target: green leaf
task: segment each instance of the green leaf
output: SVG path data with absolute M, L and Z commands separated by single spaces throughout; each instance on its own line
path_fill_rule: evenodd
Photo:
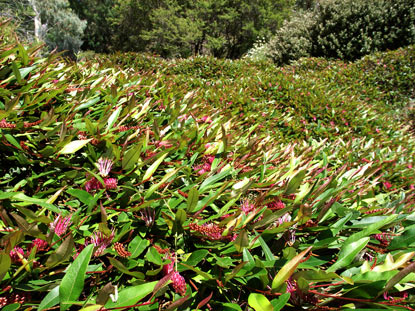
M 89 108 L 90 107 L 94 105 L 100 101 L 100 96 L 98 96 L 90 99 L 85 103 L 82 104 L 78 106 L 74 109 L 76 111 Z
M 1 282 L 7 273 L 11 265 L 11 259 L 9 255 L 5 251 L 1 251 L 0 254 L 0 282 Z
M 167 157 L 168 153 L 165 153 L 156 160 L 147 170 L 143 177 L 143 181 L 144 181 L 150 178 L 157 169 L 158 167 L 166 157 Z
M 47 200 L 43 199 L 34 198 L 24 195 L 26 194 L 21 193 L 17 193 L 13 198 L 19 201 L 21 201 L 29 204 L 34 204 L 47 208 L 47 209 L 56 213 L 60 213 L 60 210 L 55 206 L 53 204 L 47 203 Z
M 2 311 L 15 311 L 19 309 L 21 305 L 18 303 L 12 303 L 14 304 L 10 304 L 2 308 Z
M 234 303 L 224 303 L 222 306 L 222 310 L 225 311 L 243 311 L 241 307 L 238 304 Z
M 283 266 L 274 278 L 272 282 L 272 289 L 279 289 L 284 283 L 294 272 L 297 267 L 300 263 L 303 258 L 312 248 L 312 245 L 305 250 L 300 253 L 294 257 Z
M 59 296 L 59 286 L 57 286 L 49 292 L 44 298 L 41 302 L 38 308 L 38 311 L 40 311 L 51 308 L 55 306 L 60 303 Z
M 389 250 L 404 249 L 410 246 L 415 244 L 415 225 L 414 225 L 407 227 L 402 234 L 393 238 L 389 246 L 388 247 Z
M 112 265 L 120 271 L 125 274 L 133 276 L 138 279 L 144 279 L 144 277 L 145 277 L 143 273 L 138 271 L 129 271 L 121 262 L 114 258 L 110 257 L 108 257 L 109 260 Z
M 349 265 L 360 251 L 366 246 L 370 239 L 371 238 L 367 237 L 359 240 L 355 242 L 347 244 L 344 244 L 338 256 L 338 258 L 336 262 L 330 267 L 325 271 L 329 272 L 333 272 Z
M 201 276 L 208 280 L 213 280 L 214 278 L 210 274 L 193 267 L 184 263 L 180 263 L 179 265 L 184 267 L 195 272 Z
M 197 250 L 192 253 L 186 261 L 185 263 L 188 265 L 193 266 L 197 265 L 200 261 L 204 259 L 209 253 L 209 251 L 204 249 L 200 249 L 202 250 Z
M 137 145 L 136 145 L 129 149 L 124 155 L 122 159 L 122 169 L 128 171 L 134 168 L 137 162 L 140 157 L 141 149 L 141 144 Z
M 231 174 L 231 168 L 229 168 L 227 169 L 222 171 L 218 174 L 211 176 L 204 181 L 200 186 L 200 193 L 204 193 L 204 191 L 208 189 L 209 186 L 223 179 L 229 175 Z
M 115 111 L 112 113 L 107 122 L 107 125 L 106 132 L 110 131 L 112 127 L 118 118 L 121 111 L 122 110 L 121 107 L 116 107 Z
M 71 306 L 70 304 L 65 304 L 65 302 L 72 301 L 76 301 L 79 297 L 82 292 L 84 286 L 84 282 L 88 264 L 93 253 L 94 245 L 90 244 L 78 255 L 74 262 L 70 265 L 65 274 L 63 278 L 59 287 L 59 291 L 60 307 L 61 311 L 68 310 Z
M 136 236 L 129 244 L 128 247 L 128 251 L 132 253 L 131 254 L 130 258 L 134 258 L 133 259 L 137 257 L 148 247 L 150 243 L 148 240 L 144 239 L 143 240 L 140 236 Z
M 147 252 L 145 257 L 146 257 L 147 260 L 157 265 L 161 265 L 162 263 L 162 259 L 159 253 L 154 247 L 150 247 Z
M 109 301 L 105 304 L 105 308 L 118 308 L 132 305 L 136 304 L 146 296 L 152 292 L 157 283 L 157 281 L 152 282 L 126 288 L 120 291 L 116 302 Z
M 18 83 L 20 84 L 22 79 L 20 72 L 17 66 L 16 62 L 13 61 L 12 64 L 12 69 L 15 77 Z
M 191 188 L 188 194 L 187 203 L 187 212 L 190 213 L 196 208 L 199 198 L 199 193 L 196 187 L 197 186 L 195 186 Z
M 94 198 L 91 194 L 84 190 L 78 189 L 69 189 L 65 191 L 67 192 L 67 193 L 77 198 L 83 203 L 87 205 L 89 205 L 93 200 L 94 202 Z
M 266 243 L 261 236 L 258 239 L 263 250 L 267 261 L 271 261 L 275 260 L 275 257 Z
M 303 171 L 298 172 L 289 182 L 285 191 L 285 194 L 288 195 L 294 193 L 298 188 L 300 186 L 306 175 L 306 171 L 305 170 L 301 170 Z
M 233 243 L 234 243 L 235 247 L 238 252 L 242 252 L 245 247 L 249 246 L 249 238 L 247 233 L 246 230 L 241 230 L 240 232 Z
M 272 306 L 273 304 L 274 311 L 278 311 L 280 310 L 286 305 L 290 298 L 291 294 L 289 293 L 285 293 L 276 299 L 273 299 L 271 302 Z
M 384 219 L 370 225 L 365 229 L 359 232 L 352 234 L 344 243 L 344 245 L 346 245 L 357 241 L 363 238 L 373 234 L 377 232 L 378 229 L 382 228 L 382 227 L 391 223 L 399 216 L 395 214 L 396 215 L 391 215 Z
M 50 268 L 62 262 L 67 260 L 72 254 L 74 247 L 74 243 L 72 235 L 68 236 L 70 237 L 67 237 L 54 253 L 52 253 L 46 262 L 46 266 Z
M 11 144 L 15 147 L 20 150 L 23 150 L 19 143 L 13 136 L 9 134 L 5 134 L 4 136 L 10 144 Z
M 59 153 L 62 154 L 71 154 L 76 152 L 82 148 L 86 145 L 91 141 L 92 141 L 92 137 L 91 139 L 81 140 L 76 140 L 69 143 L 64 146 Z
M 263 295 L 261 294 L 255 293 L 251 293 L 248 298 L 248 304 L 256 311 L 273 311 L 273 307 L 269 300 Z

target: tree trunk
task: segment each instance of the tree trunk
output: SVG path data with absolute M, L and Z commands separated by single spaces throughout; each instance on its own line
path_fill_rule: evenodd
M 37 41 L 41 41 L 43 36 L 42 31 L 42 25 L 40 15 L 36 2 L 36 0 L 28 0 L 28 1 L 32 8 L 35 14 L 34 19 L 34 34 Z

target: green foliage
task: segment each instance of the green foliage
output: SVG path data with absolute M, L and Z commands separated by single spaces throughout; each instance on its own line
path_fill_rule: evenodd
M 70 56 L 74 56 L 79 50 L 82 43 L 81 37 L 86 26 L 86 22 L 80 20 L 78 16 L 70 9 L 68 0 L 19 0 L 15 1 L 3 0 L 0 3 L 0 8 L 4 12 L 2 15 L 12 18 L 17 27 L 17 34 L 26 42 L 41 41 L 45 42 L 50 50 L 66 51 Z
M 330 1 L 324 2 L 320 5 L 318 10 L 317 25 L 312 34 L 313 42 L 313 50 L 312 55 L 318 56 L 333 57 L 350 60 L 359 58 L 364 55 L 378 51 L 383 51 L 387 49 L 394 49 L 411 44 L 415 43 L 415 7 L 412 0 L 399 0 L 395 1 L 383 0 L 379 1 L 372 0 L 370 1 Z
M 56 55 L 38 56 L 38 46 L 9 44 L 1 31 L 0 44 L 0 216 L 0 273 L 3 303 L 9 311 L 19 308 L 97 310 L 101 308 L 141 310 L 206 310 L 210 308 L 233 310 L 287 310 L 332 308 L 375 310 L 382 308 L 403 310 L 414 303 L 414 170 L 415 142 L 405 117 L 405 108 L 413 96 L 413 87 L 403 77 L 414 77 L 414 47 L 369 56 L 353 63 L 305 57 L 292 65 L 280 68 L 265 62 L 235 61 L 203 57 L 169 60 L 132 53 L 87 57 L 78 63 L 68 62 Z
M 114 21 L 115 29 L 113 46 L 115 50 L 134 51 L 144 51 L 155 52 L 166 57 L 177 56 L 185 57 L 191 55 L 206 54 L 218 57 L 237 58 L 247 51 L 253 44 L 258 37 L 269 37 L 273 31 L 281 25 L 283 19 L 287 17 L 291 6 L 291 1 L 256 1 L 228 0 L 212 1 L 208 0 L 190 1 L 165 0 L 161 1 L 148 0 L 142 1 L 131 0 L 120 2 L 115 8 L 116 12 Z
M 46 26 L 42 39 L 44 39 L 50 49 L 57 49 L 60 51 L 68 51 L 72 56 L 78 52 L 82 44 L 82 35 L 86 25 L 86 21 L 81 21 L 77 15 L 70 9 L 68 0 L 59 0 L 47 1 L 41 0 L 43 1 L 36 1 L 40 15 L 41 23 Z
M 276 32 L 274 36 L 265 46 L 261 47 L 261 53 L 266 53 L 276 64 L 285 64 L 302 57 L 308 56 L 334 58 L 339 58 L 345 60 L 354 60 L 368 54 L 389 49 L 395 49 L 415 43 L 415 7 L 412 0 L 399 0 L 395 1 L 383 0 L 358 1 L 346 0 L 330 0 L 322 1 L 311 10 L 305 11 L 300 11 L 280 29 Z
M 101 53 L 110 51 L 112 45 L 111 41 L 114 31 L 112 24 L 115 12 L 114 8 L 116 1 L 114 0 L 69 0 L 70 6 L 80 19 L 87 22 L 86 27 L 83 32 L 82 38 L 83 42 L 81 46 L 82 50 L 92 50 Z
M 282 27 L 276 31 L 275 35 L 272 38 L 263 48 L 265 51 L 265 55 L 273 60 L 276 64 L 280 65 L 289 63 L 302 57 L 305 57 L 311 55 L 313 44 L 311 37 L 312 31 L 316 26 L 315 13 L 311 12 L 301 12 L 292 16 L 290 20 L 286 21 Z M 256 52 L 252 52 L 254 56 Z

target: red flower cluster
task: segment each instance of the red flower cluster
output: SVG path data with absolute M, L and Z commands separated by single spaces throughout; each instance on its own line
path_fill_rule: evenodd
M 172 254 L 168 253 L 167 255 L 166 253 L 165 259 L 169 259 L 171 261 L 170 263 L 163 266 L 163 274 L 166 275 L 173 273 L 171 278 L 172 282 L 173 289 L 179 294 L 183 296 L 185 295 L 186 289 L 186 283 L 184 278 L 177 270 L 176 272 L 174 268 L 176 260 L 175 259 L 174 253 Z
M 204 238 L 212 241 L 225 240 L 233 241 L 236 237 L 236 235 L 232 235 L 222 236 L 224 229 L 212 223 L 208 224 L 199 225 L 195 223 L 190 223 L 189 226 L 190 230 L 196 231 L 196 232 L 200 233 L 203 237 Z
M 66 231 L 68 227 L 72 222 L 71 221 L 71 216 L 66 217 L 62 217 L 62 216 L 60 213 L 57 218 L 49 225 L 52 232 L 53 231 L 56 235 L 60 236 L 63 235 Z
M 14 294 L 9 294 L 5 297 L 0 297 L 0 308 L 2 308 L 6 306 L 7 305 L 16 303 L 23 304 L 27 301 L 30 301 L 31 297 L 32 296 L 28 293 L 12 293 Z
M 200 164 L 195 166 L 194 167 L 195 172 L 199 175 L 202 175 L 206 173 L 211 171 L 211 166 L 216 156 L 210 155 L 207 156 L 203 157 L 203 163 Z

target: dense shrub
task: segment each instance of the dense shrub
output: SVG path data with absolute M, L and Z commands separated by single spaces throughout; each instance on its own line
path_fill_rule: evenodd
M 264 48 L 259 49 L 276 63 L 281 64 L 306 56 L 337 58 L 348 60 L 354 60 L 371 53 L 378 51 L 384 51 L 388 49 L 395 49 L 415 43 L 415 4 L 413 0 L 399 0 L 395 1 L 385 0 L 371 0 L 367 1 L 359 0 L 328 0 L 322 2 L 311 11 L 305 11 L 295 16 L 281 28 L 277 31 L 275 35 Z
M 294 16 L 281 27 L 270 41 L 267 46 L 265 54 L 278 64 L 285 64 L 302 57 L 310 55 L 312 48 L 311 33 L 312 29 L 316 27 L 316 21 L 312 12 L 302 12 Z
M 395 1 L 385 0 L 380 0 L 361 1 L 349 0 L 343 1 L 336 0 L 324 2 L 318 8 L 315 16 L 316 20 L 316 27 L 313 28 L 312 35 L 313 48 L 312 55 L 316 56 L 333 57 L 351 60 L 356 59 L 373 52 L 389 49 L 395 49 L 415 42 L 415 8 L 413 0 L 399 0 Z

